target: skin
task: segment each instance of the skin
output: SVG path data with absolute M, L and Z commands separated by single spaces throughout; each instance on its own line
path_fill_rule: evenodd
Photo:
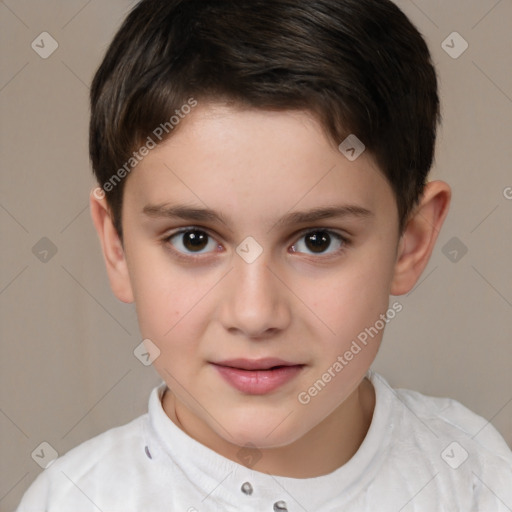
M 426 267 L 449 207 L 452 189 L 442 181 L 430 182 L 403 235 L 399 238 L 397 209 L 392 189 L 367 151 L 352 163 L 330 142 L 312 114 L 296 111 L 272 112 L 201 102 L 166 142 L 151 151 L 126 179 L 122 217 L 123 244 L 115 231 L 106 201 L 91 194 L 90 205 L 113 291 L 121 301 L 136 304 L 141 334 L 159 347 L 160 355 L 153 364 L 170 389 L 163 397 L 163 407 L 168 417 L 190 436 L 229 459 L 242 464 L 238 451 L 249 442 L 257 448 L 244 447 L 246 452 L 260 457 L 253 469 L 281 476 L 308 478 L 326 474 L 346 463 L 360 447 L 370 425 L 375 403 L 374 387 L 365 376 L 377 353 L 384 330 L 378 333 L 306 406 L 298 401 L 298 393 L 308 390 L 366 328 L 371 327 L 390 306 L 389 298 L 410 292 Z M 209 362 L 235 358 L 277 357 L 305 365 L 295 378 L 266 395 L 247 395 L 228 385 Z M 287 213 L 340 204 L 358 205 L 372 211 L 368 217 L 343 217 L 283 226 L 276 224 Z M 226 222 L 188 220 L 149 216 L 142 211 L 146 205 L 179 204 L 218 211 Z M 250 235 L 264 250 L 253 263 L 248 263 L 236 253 L 237 246 Z M 195 253 L 183 235 L 168 238 L 181 228 L 196 228 L 209 235 Z M 325 230 L 345 236 L 350 243 L 339 242 L 334 235 L 316 253 L 307 236 Z

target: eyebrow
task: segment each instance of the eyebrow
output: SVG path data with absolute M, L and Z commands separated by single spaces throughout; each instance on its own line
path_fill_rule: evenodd
M 352 204 L 338 206 L 320 207 L 304 211 L 297 211 L 288 213 L 272 225 L 275 227 L 283 227 L 296 224 L 313 223 L 317 221 L 326 219 L 351 217 L 356 218 L 367 218 L 373 216 L 373 212 L 361 206 Z M 221 214 L 209 208 L 200 208 L 182 204 L 171 205 L 166 203 L 155 205 L 148 204 L 142 209 L 143 213 L 150 217 L 155 218 L 183 219 L 188 221 L 209 222 L 219 222 L 228 225 L 227 219 Z

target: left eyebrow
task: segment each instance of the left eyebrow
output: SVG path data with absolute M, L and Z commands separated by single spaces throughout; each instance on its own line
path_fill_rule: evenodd
M 313 223 L 322 220 L 334 218 L 367 218 L 373 216 L 373 212 L 361 206 L 352 204 L 336 206 L 315 208 L 310 210 L 290 212 L 285 215 L 274 224 L 273 227 L 282 227 L 297 224 Z M 183 204 L 173 205 L 166 204 L 146 205 L 143 209 L 143 213 L 151 217 L 158 218 L 168 218 L 172 219 L 177 218 L 189 221 L 208 222 L 219 222 L 228 225 L 227 219 L 221 214 L 208 208 L 198 208 Z
M 309 223 L 313 223 L 321 220 L 333 218 L 344 218 L 348 217 L 359 218 L 367 218 L 373 216 L 373 212 L 359 205 L 340 205 L 342 206 L 320 207 L 305 211 L 299 211 L 288 213 L 276 222 L 275 227 L 281 227 L 296 224 Z

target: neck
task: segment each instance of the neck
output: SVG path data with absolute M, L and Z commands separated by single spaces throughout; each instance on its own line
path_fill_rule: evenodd
M 326 418 L 301 438 L 286 446 L 266 449 L 255 449 L 259 454 L 254 470 L 274 475 L 295 478 L 312 478 L 330 473 L 348 462 L 358 450 L 366 435 L 372 419 L 375 402 L 375 391 L 369 380 L 365 378 L 350 396 Z M 225 457 L 240 464 L 238 453 L 241 447 L 228 442 L 209 429 L 201 429 L 193 428 L 194 422 L 190 420 L 188 410 L 176 400 L 174 394 L 167 391 L 162 400 L 164 410 L 171 420 L 182 430 L 196 440 Z M 245 449 L 249 455 L 250 450 Z

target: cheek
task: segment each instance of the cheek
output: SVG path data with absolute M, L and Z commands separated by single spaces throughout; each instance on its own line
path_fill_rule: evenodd
M 131 276 L 140 331 L 143 336 L 153 340 L 158 345 L 164 345 L 171 342 L 188 324 L 187 320 L 193 317 L 197 318 L 196 306 L 207 291 L 203 289 L 209 284 L 190 276 L 186 271 L 180 270 L 174 265 L 170 261 L 163 250 L 157 248 L 153 250 L 137 253 L 132 256 L 130 272 Z
M 158 348 L 161 355 L 152 363 L 158 372 L 165 379 L 173 375 L 180 380 L 187 378 L 187 372 L 195 372 L 194 362 L 198 361 L 198 356 L 201 352 L 200 345 L 212 316 L 212 292 L 220 277 L 217 272 L 179 267 L 166 256 L 164 251 L 142 251 L 133 258 L 131 271 L 139 329 L 143 339 L 150 339 Z
M 307 296 L 311 298 L 311 309 L 322 321 L 315 319 L 316 331 L 325 334 L 314 336 L 322 346 L 321 351 L 322 357 L 328 366 L 349 351 L 347 356 L 351 361 L 343 372 L 347 378 L 354 372 L 353 377 L 357 377 L 358 368 L 363 368 L 370 365 L 376 355 L 385 327 L 380 317 L 387 312 L 389 305 L 389 290 L 392 264 L 384 258 L 375 259 L 376 250 L 369 250 L 340 268 L 338 272 L 332 273 L 320 282 L 316 281 L 314 286 L 309 285 Z
M 201 294 L 201 290 L 193 287 L 194 293 L 188 294 L 182 290 L 190 284 L 181 277 L 169 275 L 156 281 L 154 273 L 149 271 L 141 277 L 141 282 L 145 285 L 137 288 L 136 297 L 136 304 L 139 327 L 142 336 L 151 340 L 158 347 L 160 354 L 153 362 L 154 369 L 166 380 L 176 378 L 181 382 L 185 377 L 183 372 L 191 367 L 197 357 L 201 326 Z
M 389 293 L 389 278 L 387 274 L 379 273 L 370 267 L 366 269 L 348 269 L 326 278 L 325 283 L 317 283 L 307 295 L 312 298 L 312 305 L 311 310 L 317 314 L 326 324 L 333 335 L 353 335 L 364 328 L 374 324 L 381 313 L 385 313 L 388 307 Z

